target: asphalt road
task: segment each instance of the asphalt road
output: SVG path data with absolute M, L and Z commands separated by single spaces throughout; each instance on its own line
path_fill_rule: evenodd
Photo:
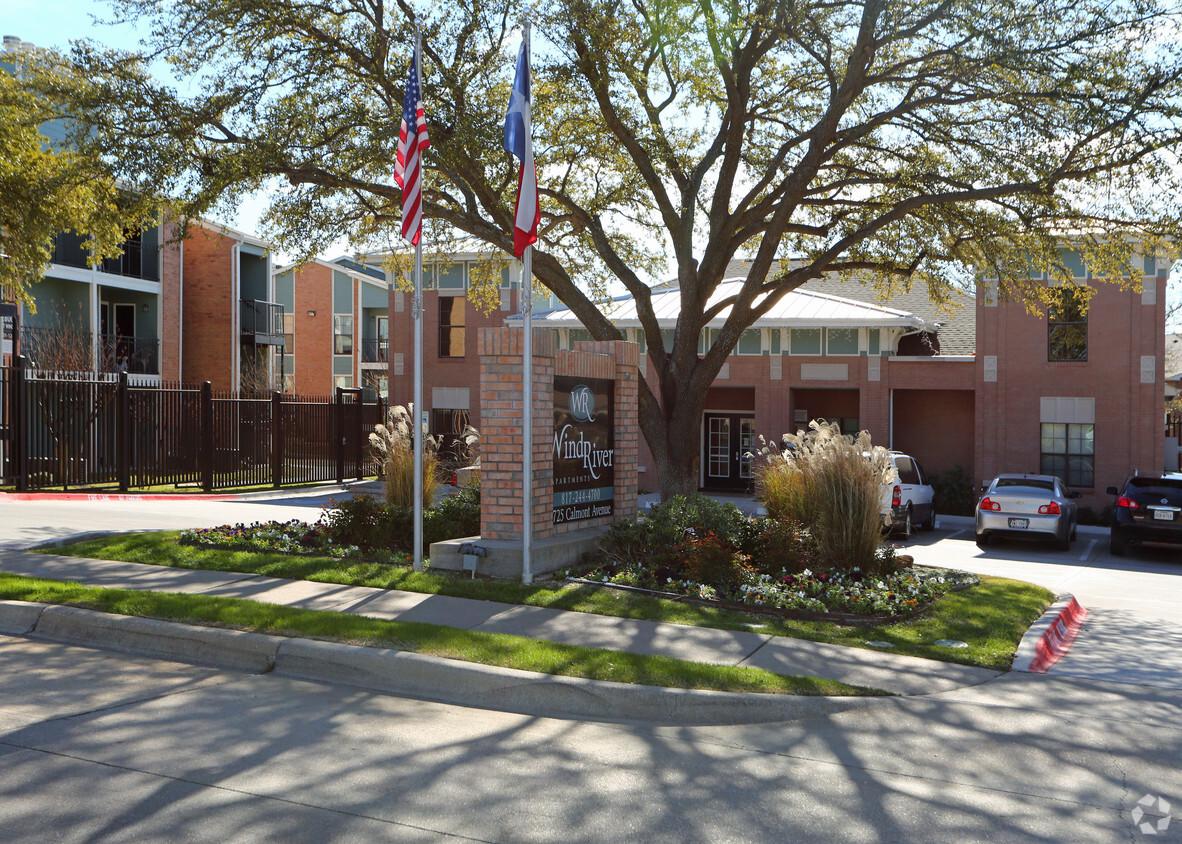
M 1159 834 L 1157 825 L 1182 808 L 1182 694 L 1173 690 L 1020 674 L 936 696 L 868 701 L 865 709 L 791 722 L 738 727 L 678 727 L 569 721 L 470 709 L 267 675 L 250 675 L 42 642 L 0 637 L 0 841 L 552 841 L 1047 842 L 1182 841 L 1182 820 L 1174 817 Z M 1147 794 L 1153 805 L 1139 822 L 1153 824 L 1152 838 L 1139 831 L 1132 812 Z M 1159 812 L 1159 796 L 1176 808 Z
M 1050 669 L 1050 675 L 1182 689 L 1182 550 L 1161 546 L 1132 549 L 1126 557 L 1118 558 L 1108 554 L 1107 531 L 1081 532 L 1069 551 L 1061 553 L 1039 543 L 997 540 L 986 549 L 977 548 L 972 528 L 957 527 L 917 535 L 906 544 L 917 563 L 945 566 L 1037 583 L 1056 593 L 1073 593 L 1090 613 L 1070 651 Z
M 339 489 L 332 492 L 292 492 L 278 497 L 215 501 L 191 499 L 163 500 L 158 497 L 136 500 L 96 496 L 92 499 L 17 500 L 0 495 L 0 548 L 20 548 L 89 531 L 125 531 L 168 530 L 215 526 L 229 523 L 297 519 L 314 522 L 331 501 L 353 494 Z M 374 481 L 351 487 L 356 490 L 376 491 Z

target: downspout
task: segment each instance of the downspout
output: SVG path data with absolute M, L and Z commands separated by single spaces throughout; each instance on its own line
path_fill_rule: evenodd
M 177 334 L 178 338 L 177 357 L 177 381 L 183 383 L 183 336 L 184 320 L 183 313 L 184 291 L 184 242 L 179 240 L 178 251 L 179 268 L 178 279 L 178 317 Z
M 241 343 L 240 315 L 241 307 L 240 274 L 240 242 L 235 242 L 231 248 L 232 311 L 231 327 L 232 331 L 231 342 L 232 357 L 231 390 L 236 393 L 240 391 Z

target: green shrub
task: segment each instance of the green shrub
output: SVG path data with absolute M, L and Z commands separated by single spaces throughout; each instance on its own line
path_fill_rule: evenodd
M 428 546 L 432 543 L 452 539 L 477 535 L 480 533 L 480 484 L 473 484 L 444 499 L 435 507 L 424 512 L 424 546 Z
M 806 528 L 788 520 L 779 520 L 768 517 L 747 521 L 739 543 L 740 550 L 749 557 L 751 565 L 757 572 L 766 574 L 797 573 L 817 566 L 817 557 L 811 534 Z
M 335 545 L 355 545 L 361 548 L 392 548 L 401 546 L 400 538 L 411 524 L 410 520 L 401 518 L 400 508 L 392 508 L 377 497 L 363 494 L 334 503 L 332 509 L 328 510 L 321 521 L 321 529 Z
M 855 568 L 871 572 L 878 568 L 877 551 L 882 539 L 881 509 L 884 486 L 897 479 L 897 473 L 886 449 L 872 444 L 868 432 L 863 431 L 855 437 L 843 436 L 837 424 L 814 419 L 806 432 L 784 436 L 785 450 L 764 450 L 762 464 L 756 463 L 757 492 L 768 511 L 778 520 L 807 526 L 814 541 L 819 566 L 841 570 Z
M 972 516 L 975 510 L 977 495 L 972 478 L 962 465 L 958 464 L 949 469 L 932 475 L 931 482 L 934 492 L 934 500 L 937 511 L 949 515 Z
M 689 533 L 674 547 L 672 568 L 678 573 L 674 579 L 691 581 L 710 585 L 726 594 L 736 592 L 741 585 L 749 581 L 755 573 L 750 564 L 749 558 L 727 540 L 709 531 L 702 533 Z
M 413 544 L 413 508 L 392 506 L 373 496 L 360 495 L 334 504 L 321 521 L 321 528 L 335 545 L 355 545 L 361 548 L 386 548 L 396 550 L 409 550 Z M 423 513 L 423 537 L 424 549 L 434 542 L 480 534 L 480 486 L 470 486 L 441 501 L 437 507 L 425 509 Z
M 633 562 L 642 562 L 656 566 L 674 566 L 676 562 L 674 548 L 692 530 L 698 537 L 709 533 L 728 543 L 737 544 L 745 533 L 747 518 L 732 504 L 720 502 L 697 494 L 690 496 L 678 496 L 654 506 L 641 517 L 615 522 L 600 541 L 600 549 L 607 561 L 614 564 L 626 565 Z

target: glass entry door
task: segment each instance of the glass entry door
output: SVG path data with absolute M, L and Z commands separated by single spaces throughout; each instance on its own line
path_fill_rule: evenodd
M 751 460 L 750 454 L 754 447 L 754 416 L 738 414 L 708 413 L 704 417 L 703 444 L 704 488 L 722 490 L 748 490 L 752 485 Z

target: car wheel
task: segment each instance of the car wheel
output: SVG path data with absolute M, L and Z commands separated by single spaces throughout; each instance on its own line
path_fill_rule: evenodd
M 1110 552 L 1112 556 L 1121 557 L 1125 555 L 1128 548 L 1128 541 L 1115 535 L 1110 535 Z
M 990 538 L 988 534 L 977 533 L 976 536 L 976 544 L 981 548 L 987 548 L 990 542 Z
M 929 508 L 928 516 L 925 521 L 921 523 L 920 530 L 925 531 L 930 531 L 934 529 L 935 519 L 935 513 L 934 506 Z
M 901 532 L 903 537 L 908 538 L 912 536 L 914 532 L 913 513 L 912 506 L 908 504 L 905 514 L 905 518 Z
M 1077 539 L 1078 523 L 1073 522 L 1071 528 L 1070 537 L 1071 541 Z
M 1060 551 L 1070 551 L 1072 540 L 1072 533 L 1070 529 L 1064 538 L 1055 538 L 1054 547 Z

